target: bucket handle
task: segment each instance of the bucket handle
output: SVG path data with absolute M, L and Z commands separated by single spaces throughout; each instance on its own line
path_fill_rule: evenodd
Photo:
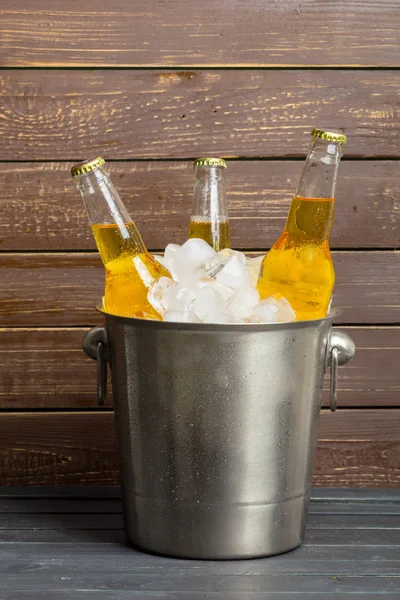
M 335 412 L 337 408 L 337 388 L 338 366 L 343 365 L 351 361 L 355 353 L 355 345 L 352 339 L 346 334 L 337 330 L 333 330 L 330 335 L 327 351 L 326 368 L 331 367 L 330 386 L 330 411 Z
M 97 399 L 99 406 L 103 406 L 105 402 L 107 393 L 107 362 L 109 362 L 109 355 L 106 328 L 97 326 L 89 330 L 85 335 L 82 342 L 83 351 L 91 358 L 97 361 Z
M 82 342 L 83 351 L 91 358 L 97 361 L 97 400 L 99 405 L 103 406 L 106 399 L 107 389 L 107 362 L 110 362 L 106 329 L 103 327 L 96 326 L 89 330 L 85 335 Z M 327 349 L 326 368 L 331 367 L 330 390 L 330 411 L 335 412 L 337 408 L 337 386 L 338 366 L 343 365 L 351 361 L 355 353 L 355 345 L 352 339 L 346 334 L 337 330 L 331 331 Z

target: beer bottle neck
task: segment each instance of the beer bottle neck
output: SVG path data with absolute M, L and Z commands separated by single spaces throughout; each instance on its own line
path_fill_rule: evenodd
M 192 218 L 196 217 L 203 221 L 216 222 L 222 222 L 228 219 L 226 204 L 226 188 L 225 169 L 217 166 L 196 166 L 195 171 L 194 199 L 193 203 Z
M 333 142 L 317 139 L 313 141 L 305 162 L 296 194 L 296 196 L 304 198 L 335 198 L 335 193 L 338 168 L 342 152 L 342 144 Z
M 128 213 L 110 179 L 107 171 L 103 168 L 98 168 L 95 170 L 84 174 L 76 178 L 76 184 L 81 194 L 88 216 L 91 225 L 100 224 L 117 224 L 120 222 L 129 223 L 131 219 Z
M 76 178 L 76 184 L 81 194 L 85 206 L 89 221 L 92 226 L 101 225 L 115 225 L 119 232 L 120 237 L 125 240 L 129 238 L 135 237 L 134 241 L 138 251 L 145 252 L 146 250 L 140 235 L 133 223 L 131 218 L 118 193 L 112 183 L 107 170 L 103 166 L 88 173 L 86 173 Z

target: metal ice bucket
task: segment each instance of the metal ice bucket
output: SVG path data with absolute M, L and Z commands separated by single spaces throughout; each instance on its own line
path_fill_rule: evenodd
M 294 548 L 302 542 L 312 477 L 324 374 L 326 368 L 331 367 L 331 410 L 336 409 L 336 381 L 338 364 L 346 364 L 353 356 L 356 346 L 346 334 L 330 330 L 337 311 L 325 319 L 284 324 L 260 325 L 232 325 L 180 324 L 124 318 L 106 314 L 106 328 L 95 327 L 86 334 L 83 343 L 84 352 L 98 361 L 98 396 L 101 404 L 106 392 L 106 361 L 110 362 L 118 444 L 120 451 L 125 526 L 128 538 L 135 546 L 165 555 L 214 559 L 245 558 L 277 554 Z

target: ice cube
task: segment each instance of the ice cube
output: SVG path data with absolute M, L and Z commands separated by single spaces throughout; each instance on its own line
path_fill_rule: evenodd
M 227 262 L 229 261 L 228 260 L 234 256 L 236 256 L 245 267 L 246 263 L 246 258 L 245 254 L 239 251 L 231 249 L 232 248 L 226 248 L 218 252 L 218 256 L 222 257 Z
M 177 244 L 168 244 L 164 252 L 164 262 L 166 267 L 169 271 L 174 279 L 178 281 L 175 271 L 175 263 L 177 251 L 182 247 Z
M 238 317 L 231 315 L 230 316 L 230 320 L 229 322 L 233 324 L 238 323 L 244 323 L 248 321 L 246 319 L 242 319 Z
M 260 272 L 261 264 L 264 257 L 262 254 L 261 256 L 254 258 L 247 258 L 247 267 L 251 283 L 255 288 L 257 285 Z
M 182 303 L 186 306 L 191 309 L 195 298 L 195 295 L 193 291 L 189 288 L 179 284 L 177 288 L 176 288 L 174 292 L 176 300 Z
M 164 260 L 167 267 L 168 269 L 168 266 L 178 250 L 179 250 L 181 246 L 177 244 L 173 244 L 171 243 L 166 246 L 164 253 Z
M 278 312 L 277 310 L 278 322 L 292 322 L 296 320 L 296 314 L 291 305 L 287 299 L 282 297 L 277 300 Z
M 189 310 L 195 295 L 172 279 L 162 276 L 150 287 L 147 297 L 149 302 L 157 312 L 159 312 L 163 316 L 167 310 L 184 310 L 186 306 Z
M 240 260 L 243 265 L 246 265 L 246 259 L 245 255 L 241 252 L 234 250 L 230 248 L 225 248 L 217 253 L 216 255 L 205 263 L 206 269 L 212 269 L 220 265 L 225 265 L 234 255 Z
M 246 265 L 245 266 L 237 255 L 233 255 L 228 261 L 220 272 L 216 275 L 215 279 L 220 283 L 225 285 L 235 290 L 239 289 L 241 286 L 250 284 L 250 280 Z
M 174 251 L 174 249 L 168 253 L 168 260 L 167 265 L 174 279 L 180 283 L 185 284 L 191 277 L 195 275 L 198 270 L 204 268 L 206 261 L 212 259 L 216 254 L 213 248 L 202 239 L 193 238 L 188 240 L 180 247 Z
M 201 322 L 198 316 L 192 311 L 184 307 L 183 310 L 167 310 L 163 316 L 163 321 L 170 322 L 180 322 L 193 323 L 197 323 Z
M 230 315 L 222 311 L 216 310 L 212 310 L 214 311 L 209 312 L 205 321 L 203 322 L 208 323 L 226 323 L 226 324 L 230 323 L 230 319 L 231 319 Z
M 229 298 L 233 295 L 235 291 L 227 286 L 219 282 L 215 278 L 207 276 L 205 269 L 200 269 L 197 273 L 186 280 L 186 287 L 190 290 L 195 294 L 197 289 L 201 289 L 205 287 L 209 287 L 213 289 L 221 295 L 226 302 Z
M 260 321 L 265 323 L 282 322 L 291 322 L 296 319 L 296 315 L 289 302 L 284 297 L 278 298 L 271 296 L 260 302 L 254 309 L 253 314 L 260 319 Z
M 255 315 L 252 315 L 248 318 L 243 320 L 247 323 L 258 324 L 260 323 L 260 319 L 256 316 Z
M 194 289 L 195 297 L 192 307 L 194 311 L 201 320 L 205 319 L 208 313 L 215 311 L 220 311 L 224 310 L 225 306 L 225 302 L 222 296 L 213 288 L 208 286 L 203 286 L 205 287 Z
M 170 322 L 183 322 L 184 320 L 184 311 L 173 310 L 169 310 L 164 313 L 163 317 L 163 321 Z
M 261 323 L 275 323 L 278 321 L 277 317 L 277 313 L 276 306 L 272 305 L 269 301 L 271 299 L 265 299 L 258 304 L 255 308 L 252 316 L 256 317 Z
M 205 317 L 203 323 L 212 323 L 217 324 L 215 323 L 232 324 L 245 323 L 246 321 L 230 314 L 225 311 L 220 311 L 214 310 L 209 313 Z
M 152 307 L 159 313 L 162 315 L 168 308 L 170 296 L 172 289 L 177 287 L 179 284 L 173 280 L 167 277 L 162 276 L 152 284 L 148 291 L 147 298 Z
M 199 238 L 193 238 L 188 240 L 177 250 L 177 254 L 182 262 L 190 266 L 193 272 L 200 267 L 204 267 L 207 261 L 216 256 L 215 250 L 206 242 Z
M 233 289 L 222 283 L 216 280 L 211 280 L 211 282 L 207 285 L 210 287 L 215 290 L 222 296 L 225 301 L 229 300 L 234 294 L 235 292 Z
M 260 301 L 258 290 L 249 284 L 245 284 L 236 291 L 229 301 L 228 306 L 228 311 L 230 315 L 243 319 L 247 319 L 251 317 L 255 307 Z

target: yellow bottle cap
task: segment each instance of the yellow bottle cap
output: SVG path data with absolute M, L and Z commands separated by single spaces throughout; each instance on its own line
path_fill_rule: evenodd
M 224 159 L 218 158 L 214 158 L 210 157 L 212 158 L 199 158 L 194 161 L 193 166 L 193 167 L 204 166 L 214 166 L 223 168 L 227 168 L 227 164 Z
M 71 168 L 71 175 L 74 177 L 82 175 L 88 173 L 97 169 L 105 164 L 105 159 L 101 157 L 98 157 L 82 162 L 75 166 Z
M 322 139 L 326 141 L 336 142 L 337 143 L 346 144 L 347 140 L 347 136 L 345 134 L 338 132 L 334 132 L 322 129 L 314 128 L 312 131 L 311 136 Z

